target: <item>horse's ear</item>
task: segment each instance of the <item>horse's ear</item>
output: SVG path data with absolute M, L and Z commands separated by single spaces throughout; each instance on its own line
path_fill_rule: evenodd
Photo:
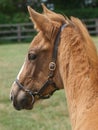
M 42 2 L 41 6 L 42 4 L 43 12 L 46 14 L 57 14 L 47 8 Z
M 58 22 L 62 24 L 66 23 L 65 22 L 65 20 L 64 16 L 63 16 L 60 14 L 58 14 L 46 8 L 46 7 L 42 2 L 41 6 L 42 4 L 43 12 L 50 20 Z
M 30 18 L 34 24 L 35 28 L 39 31 L 41 31 L 46 35 L 49 40 L 50 38 L 50 34 L 51 30 L 53 27 L 53 26 L 50 20 L 44 15 L 39 13 L 34 10 L 29 6 L 28 5 L 28 9 L 30 16 Z

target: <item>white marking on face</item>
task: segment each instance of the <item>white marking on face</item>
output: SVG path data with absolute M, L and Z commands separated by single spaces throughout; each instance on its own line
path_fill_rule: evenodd
M 24 68 L 25 64 L 25 61 L 21 68 L 17 76 L 18 81 L 19 79 L 19 78 Z

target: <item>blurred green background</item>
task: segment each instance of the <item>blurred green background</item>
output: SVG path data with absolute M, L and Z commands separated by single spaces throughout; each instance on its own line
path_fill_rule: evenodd
M 57 12 L 62 13 L 68 16 L 72 16 L 71 15 L 84 19 L 82 18 L 93 18 L 98 17 L 98 0 L 74 0 L 76 1 L 70 0 L 16 0 L 18 1 L 12 0 L 0 0 L 0 23 L 13 23 L 28 22 L 29 20 L 28 18 L 27 5 L 29 5 L 38 11 L 41 11 L 41 3 L 45 3 L 46 6 L 51 9 Z

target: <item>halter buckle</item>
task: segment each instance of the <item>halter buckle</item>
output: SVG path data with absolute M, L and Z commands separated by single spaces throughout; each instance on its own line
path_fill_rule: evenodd
M 54 71 L 56 69 L 56 65 L 55 62 L 50 62 L 49 65 L 49 69 L 50 71 Z

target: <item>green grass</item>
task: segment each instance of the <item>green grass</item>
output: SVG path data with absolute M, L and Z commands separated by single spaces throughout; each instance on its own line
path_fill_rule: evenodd
M 68 113 L 64 90 L 61 90 L 55 93 L 50 99 L 41 101 L 37 105 L 36 103 L 33 110 L 29 111 L 24 110 L 20 111 L 16 111 L 13 107 L 9 98 L 10 91 L 12 82 L 13 82 L 17 75 L 17 74 L 20 69 L 21 65 L 23 64 L 24 58 L 26 54 L 29 44 L 27 43 L 24 44 L 20 43 L 16 44 L 14 43 L 12 44 L 1 44 L 0 47 L 0 130 L 71 130 L 70 122 Z M 97 47 L 98 47 L 98 38 L 93 38 L 95 42 Z
M 12 44 L 0 44 L 0 130 L 56 130 L 70 130 L 70 124 L 67 107 L 65 96 L 65 94 L 63 90 L 56 92 L 50 99 L 42 101 L 37 104 L 35 104 L 34 109 L 30 111 L 22 110 L 24 111 L 16 111 L 13 107 L 9 98 L 10 91 L 12 82 L 13 82 L 17 75 L 18 71 L 19 71 L 22 64 L 23 64 L 24 58 L 26 54 L 29 44 L 27 43 L 24 44 L 20 43 L 16 44 L 14 43 Z

